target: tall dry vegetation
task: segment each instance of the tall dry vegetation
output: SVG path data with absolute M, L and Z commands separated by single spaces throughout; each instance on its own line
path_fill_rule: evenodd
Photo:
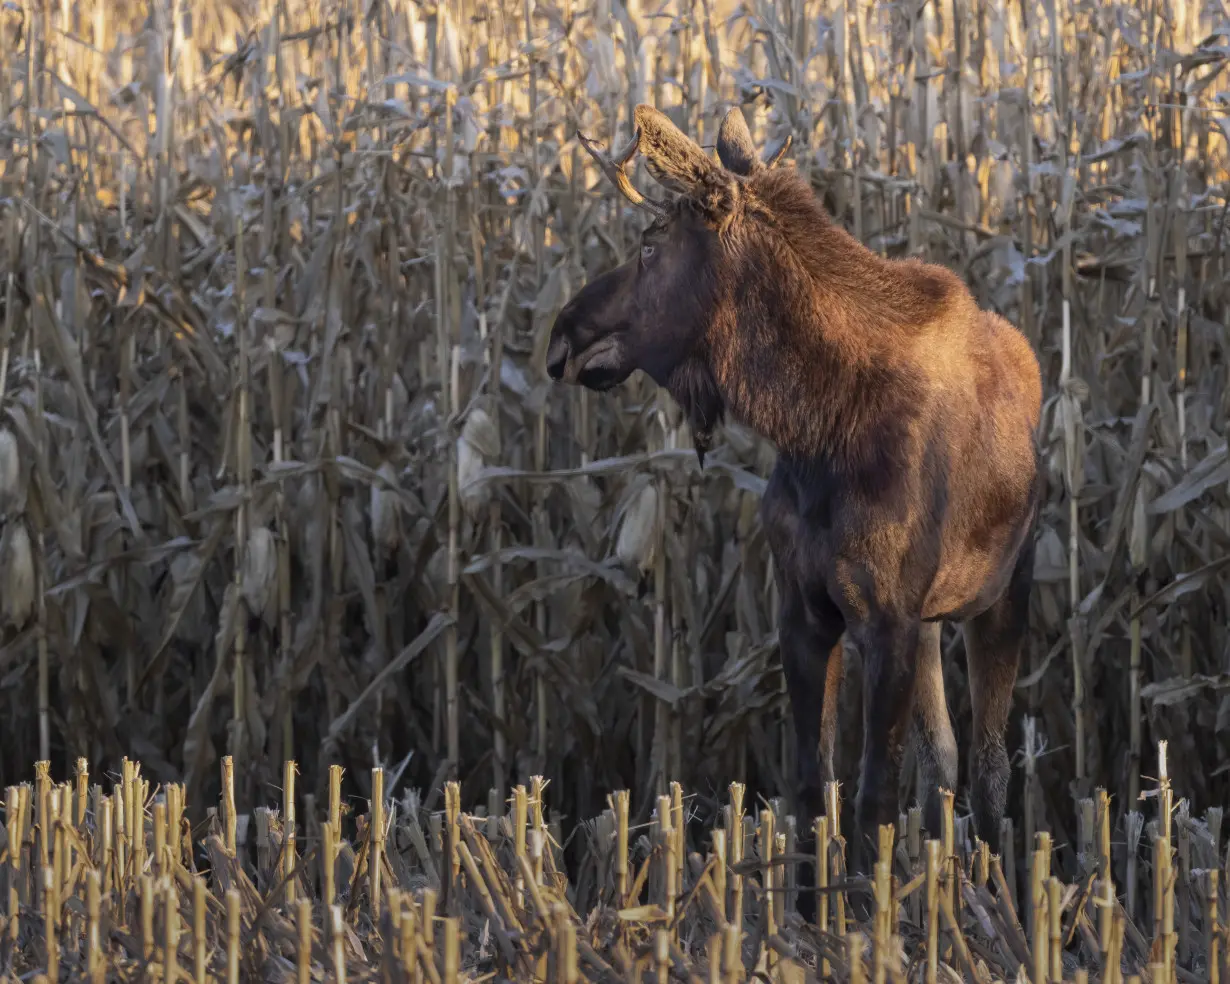
M 952 0 L 941 4 L 611 2 L 444 3 L 81 3 L 0 5 L 0 702 L 0 787 L 26 778 L 35 758 L 64 773 L 78 756 L 112 770 L 126 753 L 156 780 L 183 780 L 188 804 L 216 801 L 218 756 L 235 756 L 240 811 L 268 798 L 287 756 L 301 761 L 301 790 L 324 795 L 328 763 L 343 763 L 360 793 L 374 763 L 391 768 L 389 791 L 418 784 L 437 805 L 444 777 L 460 778 L 465 803 L 542 773 L 551 810 L 573 821 L 602 811 L 608 789 L 632 789 L 635 821 L 676 778 L 710 811 L 733 778 L 768 796 L 784 790 L 793 752 L 774 640 L 775 596 L 755 507 L 774 451 L 741 427 L 727 427 L 701 474 L 675 406 L 640 378 L 607 397 L 549 387 L 541 367 L 549 323 L 572 290 L 634 248 L 641 220 L 611 194 L 574 137 L 578 126 L 605 144 L 626 138 L 632 105 L 650 101 L 709 146 L 725 108 L 740 102 L 765 146 L 793 134 L 792 158 L 840 220 L 873 249 L 948 263 L 1035 343 L 1048 385 L 1042 439 L 1048 474 L 1031 633 L 1012 734 L 1022 749 L 1011 808 L 1026 845 L 1044 824 L 1068 851 L 1077 840 L 1071 800 L 1107 786 L 1116 818 L 1137 805 L 1144 748 L 1169 738 L 1173 781 L 1200 808 L 1226 800 L 1228 485 L 1226 430 L 1226 145 L 1219 12 L 1186 2 Z M 949 694 L 960 741 L 968 734 L 962 646 L 949 631 Z M 853 667 L 842 700 L 846 726 L 859 714 L 859 678 Z M 853 778 L 858 748 L 840 748 L 840 776 Z

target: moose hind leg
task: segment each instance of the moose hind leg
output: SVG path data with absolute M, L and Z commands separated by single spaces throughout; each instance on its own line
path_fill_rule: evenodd
M 912 714 L 912 732 L 918 764 L 919 796 L 923 809 L 923 822 L 930 836 L 939 837 L 941 829 L 941 787 L 955 792 L 958 770 L 958 751 L 945 697 L 941 651 L 942 621 L 923 623 L 920 627 L 917 648 L 917 665 Z
M 971 800 L 977 834 L 995 854 L 1000 851 L 999 825 L 1004 814 L 1011 771 L 1005 738 L 1020 657 L 1027 631 L 1029 596 L 1032 585 L 1033 555 L 1032 541 L 1028 541 L 1018 557 L 1011 580 L 1005 592 L 989 609 L 963 624 L 966 647 L 973 725 L 970 759 Z
M 843 644 L 840 638 L 830 650 L 825 675 L 825 685 L 820 742 L 820 780 L 823 785 L 836 779 L 835 766 L 836 735 L 838 710 L 837 705 L 844 678 L 844 663 Z

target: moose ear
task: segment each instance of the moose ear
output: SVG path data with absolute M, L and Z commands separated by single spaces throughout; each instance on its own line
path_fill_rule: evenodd
M 661 112 L 646 104 L 639 104 L 635 110 L 635 122 L 640 131 L 639 148 L 653 177 L 666 188 L 693 200 L 716 218 L 722 217 L 719 213 L 729 211 L 734 199 L 734 178 L 679 129 Z
M 742 111 L 738 106 L 734 106 L 726 114 L 720 127 L 717 142 L 717 150 L 718 156 L 724 167 L 736 174 L 746 177 L 753 174 L 764 166 L 757 156 L 746 120 Z

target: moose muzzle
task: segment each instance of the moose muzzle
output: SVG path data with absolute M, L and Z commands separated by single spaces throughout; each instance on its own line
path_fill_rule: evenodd
M 570 355 L 570 345 L 567 338 L 557 331 L 553 330 L 546 356 L 546 368 L 548 375 L 552 380 L 559 381 L 563 379 Z

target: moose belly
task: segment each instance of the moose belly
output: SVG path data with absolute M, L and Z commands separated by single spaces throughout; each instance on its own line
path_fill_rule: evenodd
M 944 549 L 940 567 L 925 598 L 922 617 L 924 621 L 963 621 L 984 612 L 1001 597 L 1011 580 L 1024 539 L 1031 531 L 1032 523 L 1023 520 L 994 537 L 984 546 L 973 547 L 967 544 L 956 550 Z
M 960 454 L 953 457 L 947 484 L 948 494 L 942 524 L 939 566 L 924 599 L 923 619 L 960 621 L 978 615 L 1000 598 L 1009 584 L 1026 538 L 1032 535 L 1040 491 L 1036 448 L 1030 429 L 1000 420 L 1001 414 L 991 412 L 985 427 L 966 438 Z

